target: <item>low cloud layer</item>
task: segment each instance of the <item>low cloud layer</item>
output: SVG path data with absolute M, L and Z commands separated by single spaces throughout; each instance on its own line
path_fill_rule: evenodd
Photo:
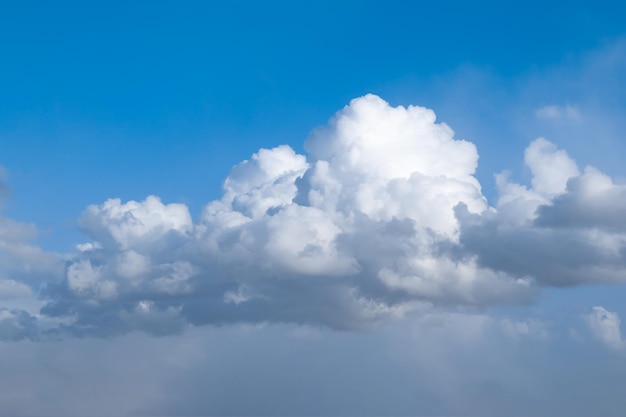
M 34 258 L 51 260 L 36 267 L 49 272 L 50 279 L 10 272 L 5 261 L 6 281 L 0 281 L 0 295 L 26 296 L 32 290 L 45 304 L 38 314 L 15 310 L 0 311 L 0 332 L 4 338 L 36 337 L 44 334 L 110 335 L 139 330 L 159 335 L 179 332 L 190 325 L 266 322 L 310 323 L 337 329 L 366 329 L 388 320 L 437 307 L 480 307 L 529 303 L 543 286 L 568 286 L 594 282 L 617 283 L 626 280 L 626 225 L 621 215 L 626 207 L 626 188 L 591 166 L 581 170 L 568 154 L 543 138 L 533 141 L 526 150 L 524 160 L 532 175 L 530 187 L 512 181 L 508 173 L 497 174 L 499 200 L 491 207 L 474 175 L 478 162 L 477 148 L 470 142 L 457 139 L 448 125 L 437 123 L 433 111 L 422 107 L 393 107 L 377 96 L 369 95 L 355 99 L 324 126 L 313 131 L 305 143 L 306 155 L 300 155 L 287 145 L 261 150 L 233 168 L 224 183 L 223 197 L 206 205 L 199 219 L 194 220 L 185 204 L 166 204 L 154 195 L 140 201 L 111 200 L 87 208 L 80 219 L 80 226 L 90 241 L 78 245 L 78 253 L 65 259 L 62 275 L 55 279 L 59 256 L 43 254 Z M 37 249 L 22 242 L 28 227 L 3 220 L 0 241 L 3 255 L 27 265 Z

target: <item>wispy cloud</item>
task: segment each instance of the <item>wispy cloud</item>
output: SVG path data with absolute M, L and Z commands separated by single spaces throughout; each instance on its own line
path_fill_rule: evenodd
M 572 121 L 576 122 L 582 120 L 582 115 L 579 109 L 575 106 L 569 104 L 563 105 L 550 105 L 540 108 L 535 111 L 535 114 L 538 119 L 545 120 L 551 120 L 556 121 L 561 120 Z

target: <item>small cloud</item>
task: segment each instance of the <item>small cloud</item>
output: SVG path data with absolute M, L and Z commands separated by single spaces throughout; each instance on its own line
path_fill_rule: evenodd
M 97 249 L 101 249 L 103 247 L 97 242 L 93 243 L 87 242 L 89 243 L 78 244 L 76 245 L 76 249 L 81 252 L 86 252 Z
M 536 319 L 520 320 L 502 319 L 499 323 L 504 334 L 514 339 L 523 338 L 531 338 L 539 340 L 548 340 L 550 337 L 546 324 L 542 320 Z
M 554 121 L 559 120 L 576 121 L 580 121 L 582 117 L 581 113 L 577 107 L 569 104 L 564 105 L 566 106 L 556 105 L 551 105 L 545 106 L 540 108 L 535 111 L 535 115 L 538 119 L 545 120 L 552 120 Z
M 599 306 L 595 306 L 590 313 L 585 316 L 585 318 L 595 338 L 610 348 L 617 350 L 625 349 L 626 343 L 620 329 L 620 324 L 621 322 L 618 314 L 607 310 L 603 307 Z
M 225 303 L 233 303 L 238 306 L 239 304 L 250 300 L 253 296 L 253 295 L 248 287 L 242 284 L 236 291 L 227 291 L 224 295 L 223 299 Z

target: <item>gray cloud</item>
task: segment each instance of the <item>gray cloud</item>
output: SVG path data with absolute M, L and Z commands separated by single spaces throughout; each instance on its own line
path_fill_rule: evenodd
M 499 174 L 498 179 L 500 194 L 496 209 L 477 214 L 471 214 L 461 205 L 456 210 L 461 227 L 460 241 L 464 249 L 476 254 L 481 266 L 517 276 L 531 276 L 539 283 L 545 285 L 568 286 L 590 282 L 622 283 L 626 278 L 626 238 L 620 214 L 625 206 L 623 186 L 614 184 L 611 179 L 594 168 L 588 166 L 581 175 L 573 160 L 566 153 L 543 139 L 539 139 L 530 145 L 526 153 L 526 162 L 533 175 L 531 188 L 509 182 L 507 175 Z
M 2 308 L 0 311 L 0 334 L 4 340 L 8 340 L 35 339 L 38 337 L 38 327 L 36 319 L 32 315 L 25 311 L 21 310 L 10 310 Z
M 592 167 L 588 167 L 582 175 L 571 179 L 567 186 L 567 192 L 555 198 L 552 204 L 539 207 L 535 223 L 540 226 L 545 227 L 600 229 L 608 233 L 620 234 L 626 232 L 626 186 L 619 184 L 615 184 L 611 178 Z

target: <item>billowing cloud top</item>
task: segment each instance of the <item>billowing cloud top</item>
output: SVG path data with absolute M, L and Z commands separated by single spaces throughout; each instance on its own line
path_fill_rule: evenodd
M 433 111 L 419 106 L 393 107 L 374 94 L 357 98 L 309 136 L 305 144 L 307 155 L 299 155 L 287 145 L 261 150 L 233 168 L 224 183 L 223 197 L 206 205 L 200 218 L 194 222 L 185 204 L 165 204 L 155 195 L 139 202 L 114 199 L 87 208 L 79 224 L 92 241 L 79 245 L 79 252 L 67 261 L 62 279 L 47 282 L 39 294 L 46 304 L 35 318 L 17 311 L 1 313 L 0 322 L 26 323 L 29 319 L 59 323 L 45 331 L 103 335 L 139 330 L 162 334 L 180 331 L 188 325 L 270 321 L 320 324 L 338 329 L 357 329 L 435 306 L 483 306 L 530 301 L 540 285 L 564 286 L 587 282 L 619 282 L 626 278 L 626 231 L 621 214 L 626 206 L 626 189 L 590 166 L 581 172 L 569 155 L 544 139 L 535 140 L 526 150 L 525 161 L 532 174 L 531 188 L 511 182 L 506 172 L 497 176 L 500 196 L 494 208 L 489 206 L 474 175 L 479 157 L 474 144 L 454 138 L 453 130 L 436 120 Z M 39 281 L 12 280 L 0 285 L 0 291 L 23 291 L 22 282 L 34 289 Z M 0 242 L 5 246 L 11 229 L 4 227 Z

